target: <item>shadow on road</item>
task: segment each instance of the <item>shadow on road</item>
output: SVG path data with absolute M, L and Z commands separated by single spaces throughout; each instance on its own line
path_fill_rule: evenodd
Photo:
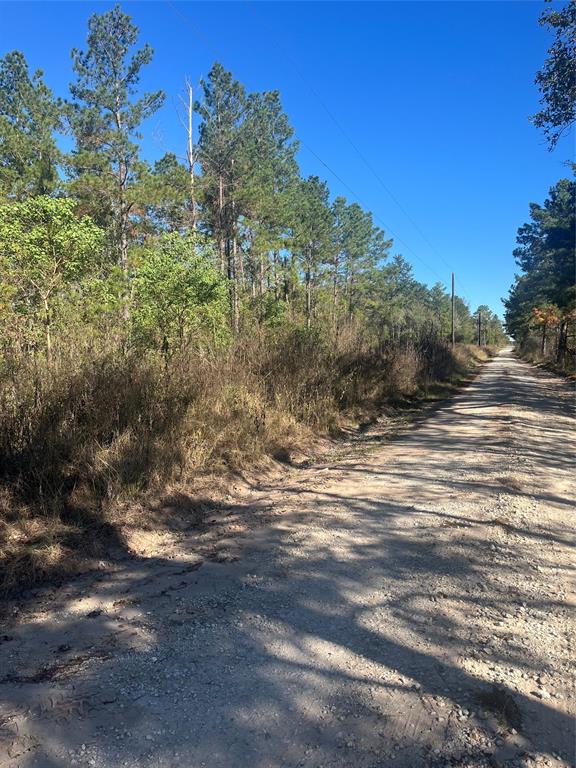
M 523 628 L 530 619 L 546 624 L 546 617 L 566 606 L 558 583 L 535 584 L 532 567 L 557 569 L 556 547 L 571 548 L 569 495 L 550 491 L 558 480 L 566 481 L 570 461 L 556 450 L 569 425 L 566 407 L 546 381 L 511 359 L 493 365 L 459 400 L 419 430 L 395 442 L 395 462 L 381 466 L 369 457 L 331 467 L 335 479 L 315 490 L 294 484 L 279 501 L 275 489 L 262 486 L 262 509 L 274 498 L 279 509 L 268 524 L 246 536 L 239 561 L 192 564 L 160 559 L 131 562 L 92 587 L 102 608 L 89 611 L 67 592 L 55 601 L 52 617 L 19 626 L 0 639 L 0 698 L 6 703 L 0 733 L 8 750 L 0 764 L 65 768 L 75 759 L 79 765 L 190 766 L 269 768 L 273 766 L 366 766 L 503 765 L 526 750 L 547 755 L 571 749 L 574 724 L 558 702 L 541 700 L 485 673 L 491 667 L 518 671 L 531 679 L 551 669 L 547 644 L 531 645 Z M 558 509 L 554 525 L 503 521 L 473 511 L 479 503 L 489 507 L 498 493 Z M 522 487 L 503 486 L 502 471 L 511 446 L 527 471 Z M 493 408 L 521 407 L 521 420 L 494 419 Z M 355 482 L 356 496 L 333 489 Z M 519 732 L 517 749 L 510 753 L 512 727 Z M 231 514 L 257 514 L 258 510 L 232 507 Z M 503 629 L 485 619 L 508 616 Z M 463 749 L 462 730 L 468 728 L 471 734 Z M 502 442 L 485 439 L 500 434 Z M 469 659 L 479 660 L 474 672 Z

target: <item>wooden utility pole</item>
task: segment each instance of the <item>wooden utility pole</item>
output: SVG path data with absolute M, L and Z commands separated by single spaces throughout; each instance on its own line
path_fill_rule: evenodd
M 480 308 L 478 311 L 478 346 L 480 347 L 482 344 L 481 334 L 482 324 L 482 314 Z
M 454 280 L 454 273 L 452 273 L 451 278 L 451 345 L 453 349 L 455 345 L 455 303 Z

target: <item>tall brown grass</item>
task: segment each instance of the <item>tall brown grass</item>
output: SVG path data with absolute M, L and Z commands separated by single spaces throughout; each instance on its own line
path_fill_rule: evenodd
M 255 465 L 266 456 L 282 455 L 308 435 L 334 433 L 343 414 L 357 414 L 366 406 L 376 408 L 393 399 L 411 396 L 424 387 L 466 371 L 472 354 L 461 348 L 456 357 L 444 343 L 432 338 L 408 344 L 373 348 L 353 339 L 335 346 L 315 333 L 293 330 L 261 333 L 239 339 L 233 347 L 216 353 L 189 352 L 167 361 L 155 354 L 124 354 L 120 348 L 81 351 L 78 347 L 57 349 L 50 365 L 32 355 L 3 362 L 0 384 L 0 587 L 7 591 L 77 567 L 79 558 L 103 553 L 122 540 L 117 529 L 127 508 L 136 500 L 144 510 L 146 497 L 169 484 L 190 489 L 199 475 Z

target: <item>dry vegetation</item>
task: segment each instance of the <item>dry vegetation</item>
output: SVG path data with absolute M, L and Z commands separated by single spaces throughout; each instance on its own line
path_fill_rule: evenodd
M 557 345 L 553 346 L 551 353 L 543 354 L 541 340 L 533 336 L 528 336 L 518 348 L 518 353 L 523 359 L 540 367 L 571 379 L 576 379 L 576 356 L 573 349 L 568 350 L 568 353 L 559 360 L 556 353 Z M 571 340 L 572 342 L 574 337 L 572 334 Z
M 451 295 L 441 283 L 429 286 L 419 282 L 389 236 L 358 203 L 333 194 L 319 176 L 303 176 L 297 162 L 299 144 L 277 91 L 250 92 L 216 61 L 193 96 L 188 90 L 187 119 L 198 128 L 186 136 L 186 162 L 169 151 L 152 162 L 141 145 L 146 124 L 163 102 L 164 91 L 143 92 L 140 73 L 152 59 L 151 45 L 141 48 L 136 24 L 118 6 L 89 18 L 84 50 L 72 50 L 73 81 L 67 94 L 54 95 L 39 72 L 30 71 L 23 51 L 11 51 L 0 63 L 0 175 L 0 323 L 4 332 L 0 342 L 0 592 L 32 584 L 85 565 L 89 558 L 129 549 L 126 525 L 161 529 L 172 513 L 164 497 L 195 499 L 216 478 L 289 457 L 294 446 L 308 446 L 319 436 L 334 436 L 343 425 L 368 421 L 385 405 L 433 393 L 437 382 L 456 380 L 467 369 L 470 353 L 452 354 L 445 341 L 499 343 L 505 338 L 500 320 L 486 305 L 473 310 L 462 296 Z M 197 520 L 192 500 L 173 513 Z M 73 150 L 64 154 L 59 138 L 64 130 Z
M 49 367 L 28 357 L 5 369 L 1 392 L 0 585 L 4 593 L 77 568 L 87 558 L 100 556 L 121 542 L 121 526 L 131 506 L 139 510 L 145 526 L 146 501 L 169 487 L 193 492 L 200 478 L 257 465 L 268 457 L 282 458 L 317 435 L 335 435 L 343 419 L 361 419 L 363 413 L 425 392 L 434 382 L 456 380 L 466 373 L 471 363 L 488 353 L 470 346 L 459 346 L 455 357 L 441 341 L 371 351 L 349 342 L 336 351 L 314 334 L 291 332 L 258 334 L 215 356 L 178 356 L 167 363 L 151 355 L 137 357 L 106 349 L 83 356 L 75 350 L 62 350 Z

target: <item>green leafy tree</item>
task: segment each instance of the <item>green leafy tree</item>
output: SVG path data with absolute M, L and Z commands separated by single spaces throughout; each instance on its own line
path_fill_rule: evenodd
M 227 287 L 225 279 L 213 265 L 209 245 L 202 236 L 197 234 L 184 236 L 174 232 L 161 236 L 139 250 L 133 284 L 133 301 L 131 320 L 134 337 L 141 344 L 162 351 L 166 357 L 193 343 L 222 342 L 227 338 Z
M 54 190 L 58 182 L 57 166 L 60 160 L 60 154 L 56 146 L 55 131 L 61 128 L 61 116 L 60 105 L 44 82 L 42 70 L 38 70 L 31 75 L 24 55 L 19 51 L 12 51 L 0 59 L 0 197 L 19 200 L 31 196 L 48 194 Z
M 555 147 L 560 138 L 576 121 L 576 0 L 570 0 L 565 6 L 558 10 L 553 6 L 541 15 L 540 24 L 548 28 L 554 35 L 554 41 L 548 52 L 548 57 L 536 77 L 536 83 L 539 87 L 542 96 L 541 101 L 543 108 L 533 116 L 533 120 L 536 126 L 542 128 L 551 149 Z
M 54 302 L 70 291 L 84 278 L 95 271 L 103 241 L 103 233 L 88 216 L 76 216 L 77 203 L 71 199 L 62 199 L 40 196 L 24 201 L 0 206 L 0 242 L 2 271 L 5 278 L 3 293 L 3 307 L 27 322 L 29 328 L 33 333 L 39 326 L 44 328 L 45 347 L 49 358 L 52 350 L 52 326 L 54 318 Z

